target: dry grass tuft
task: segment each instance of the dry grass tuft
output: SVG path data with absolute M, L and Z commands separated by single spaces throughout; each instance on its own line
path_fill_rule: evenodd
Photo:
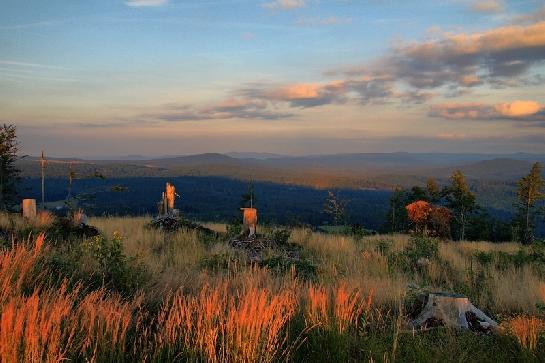
M 196 296 L 188 296 L 179 291 L 165 304 L 159 315 L 155 340 L 158 347 L 164 349 L 182 344 L 190 353 L 202 356 L 209 362 L 239 362 L 260 361 L 269 362 L 281 355 L 287 338 L 284 328 L 295 312 L 297 306 L 294 294 L 288 290 L 274 294 L 268 289 L 252 286 L 233 295 L 229 295 L 227 281 L 213 287 L 205 285 Z
M 352 328 L 357 328 L 360 317 L 370 311 L 373 299 L 373 294 L 372 290 L 365 299 L 360 291 L 354 288 L 349 288 L 345 283 L 339 286 L 330 290 L 323 287 L 310 285 L 307 290 L 305 318 L 308 326 L 313 326 L 327 328 L 333 327 L 338 333 L 342 334 Z
M 523 348 L 533 351 L 536 349 L 539 335 L 545 331 L 545 320 L 532 316 L 518 316 L 503 323 L 502 326 L 507 333 L 512 334 Z

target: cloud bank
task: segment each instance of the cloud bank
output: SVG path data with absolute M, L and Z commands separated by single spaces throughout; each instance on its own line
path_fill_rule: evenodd
M 263 7 L 273 10 L 289 10 L 299 8 L 301 8 L 305 6 L 305 0 L 273 0 L 275 1 L 268 2 L 263 4 Z
M 471 6 L 471 9 L 476 12 L 483 13 L 498 13 L 503 11 L 504 10 L 504 6 L 502 1 L 496 0 L 477 0 L 476 2 L 475 0 Z
M 133 7 L 153 7 L 160 6 L 164 5 L 168 3 L 168 0 L 128 0 L 124 3 L 128 6 Z
M 516 101 L 505 103 L 500 103 L 492 105 L 481 103 L 444 103 L 431 106 L 428 115 L 431 117 L 436 117 L 453 120 L 500 120 L 502 119 L 524 121 L 545 121 L 545 104 L 541 104 L 535 101 L 529 100 L 516 100 Z

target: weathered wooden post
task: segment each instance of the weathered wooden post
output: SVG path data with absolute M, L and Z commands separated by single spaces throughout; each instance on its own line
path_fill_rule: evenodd
M 34 199 L 23 199 L 22 202 L 22 214 L 24 218 L 31 220 L 35 220 L 36 218 L 36 200 Z
M 41 179 L 41 205 L 42 209 L 45 209 L 45 168 L 47 164 L 47 161 L 44 155 L 44 151 L 42 149 L 40 161 Z
M 249 237 L 251 237 L 255 236 L 256 232 L 257 222 L 257 210 L 254 208 L 241 208 L 241 210 L 243 214 L 243 233 Z

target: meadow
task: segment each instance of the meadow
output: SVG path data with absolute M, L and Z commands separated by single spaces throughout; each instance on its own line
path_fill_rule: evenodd
M 263 248 L 258 261 L 226 241 L 231 225 L 205 224 L 218 235 L 205 235 L 190 229 L 168 233 L 147 227 L 150 217 L 94 217 L 89 222 L 101 232 L 99 236 L 83 237 L 61 232 L 53 220 L 42 220 L 29 224 L 17 216 L 4 214 L 0 218 L 1 241 L 0 266 L 0 362 L 60 361 L 125 362 L 195 361 L 200 362 L 354 361 L 373 362 L 422 362 L 451 361 L 462 362 L 545 361 L 545 245 L 538 243 L 528 246 L 513 243 L 457 242 L 405 235 L 361 235 L 346 233 L 321 233 L 303 228 L 291 229 L 278 248 Z M 418 307 L 420 294 L 431 291 L 462 293 L 501 325 L 497 333 L 485 334 L 442 327 L 419 332 L 408 326 Z M 258 232 L 270 236 L 280 235 L 278 227 L 264 226 Z M 7 231 L 14 232 L 16 239 L 8 237 Z M 418 263 L 424 257 L 426 264 Z

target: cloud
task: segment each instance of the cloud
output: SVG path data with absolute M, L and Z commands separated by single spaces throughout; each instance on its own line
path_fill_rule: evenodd
M 181 106 L 151 115 L 159 120 L 172 121 L 229 119 L 235 118 L 271 120 L 294 117 L 289 108 L 303 109 L 335 104 L 358 104 L 362 105 L 392 103 L 423 103 L 440 94 L 450 98 L 467 94 L 473 87 L 517 87 L 531 82 L 541 84 L 545 81 L 541 76 L 530 80 L 528 71 L 545 60 L 545 21 L 527 25 L 511 25 L 474 33 L 441 33 L 437 39 L 394 45 L 384 56 L 356 67 L 338 69 L 324 74 L 336 79 L 330 81 L 305 83 L 299 82 L 285 84 L 253 83 L 232 91 L 229 98 L 221 102 L 203 107 Z M 494 119 L 543 120 L 543 107 L 539 104 L 539 109 L 529 101 L 515 101 L 507 104 L 489 105 L 477 103 L 463 104 L 450 103 L 432 106 L 429 116 L 450 119 Z M 278 0 L 268 5 L 287 6 L 304 5 L 303 1 L 282 1 Z
M 323 26 L 346 25 L 352 23 L 352 18 L 348 17 L 344 18 L 340 18 L 335 16 L 331 16 L 329 17 L 302 17 L 297 19 L 295 23 L 296 25 L 301 26 L 316 27 Z
M 168 0 L 128 0 L 124 3 L 128 6 L 133 7 L 153 7 L 160 6 L 164 5 L 168 3 Z
M 258 99 L 254 99 L 230 97 L 217 104 L 203 107 L 197 107 L 189 105 L 176 105 L 168 107 L 159 112 L 145 114 L 141 116 L 142 118 L 173 122 L 211 120 L 240 119 L 250 119 L 273 120 L 283 119 L 293 117 L 292 113 L 280 112 L 269 103 Z
M 478 103 L 444 103 L 431 106 L 427 116 L 455 120 L 469 119 L 478 120 L 499 120 L 504 119 L 522 121 L 545 121 L 545 105 L 531 100 L 518 100 L 507 103 L 501 103 L 493 105 Z
M 516 80 L 523 84 L 521 78 L 531 67 L 541 64 L 545 59 L 545 21 L 529 25 L 514 25 L 501 27 L 484 32 L 451 34 L 445 32 L 438 39 L 411 43 L 405 43 L 394 46 L 386 55 L 373 62 L 335 72 L 329 72 L 329 74 L 343 74 L 347 77 L 363 76 L 375 78 L 390 77 L 397 82 L 401 82 L 415 89 L 431 89 L 446 86 L 467 88 L 487 83 L 499 87 L 507 80 Z
M 421 103 L 430 98 L 431 94 L 418 91 L 403 92 L 396 89 L 391 79 L 369 78 L 364 78 L 341 80 L 319 83 L 300 83 L 277 86 L 262 84 L 254 84 L 235 92 L 240 96 L 250 99 L 277 104 L 286 104 L 291 107 L 308 108 L 331 104 L 357 103 L 362 104 L 382 103 L 395 99 L 405 102 Z
M 507 117 L 522 117 L 534 115 L 544 108 L 544 106 L 534 101 L 515 101 L 510 103 L 503 103 L 495 105 L 495 110 L 500 114 Z
M 545 5 L 531 13 L 520 15 L 515 16 L 513 20 L 513 23 L 518 24 L 524 24 L 522 25 L 537 23 L 545 20 Z
M 241 36 L 243 40 L 250 41 L 256 40 L 255 39 L 255 34 L 251 32 L 243 32 Z
M 502 1 L 498 0 L 477 0 L 472 3 L 471 8 L 473 11 L 481 13 L 498 13 L 503 11 L 504 10 L 504 6 Z
M 305 0 L 275 0 L 263 4 L 263 7 L 273 10 L 289 10 L 299 8 L 301 8 L 305 6 Z

